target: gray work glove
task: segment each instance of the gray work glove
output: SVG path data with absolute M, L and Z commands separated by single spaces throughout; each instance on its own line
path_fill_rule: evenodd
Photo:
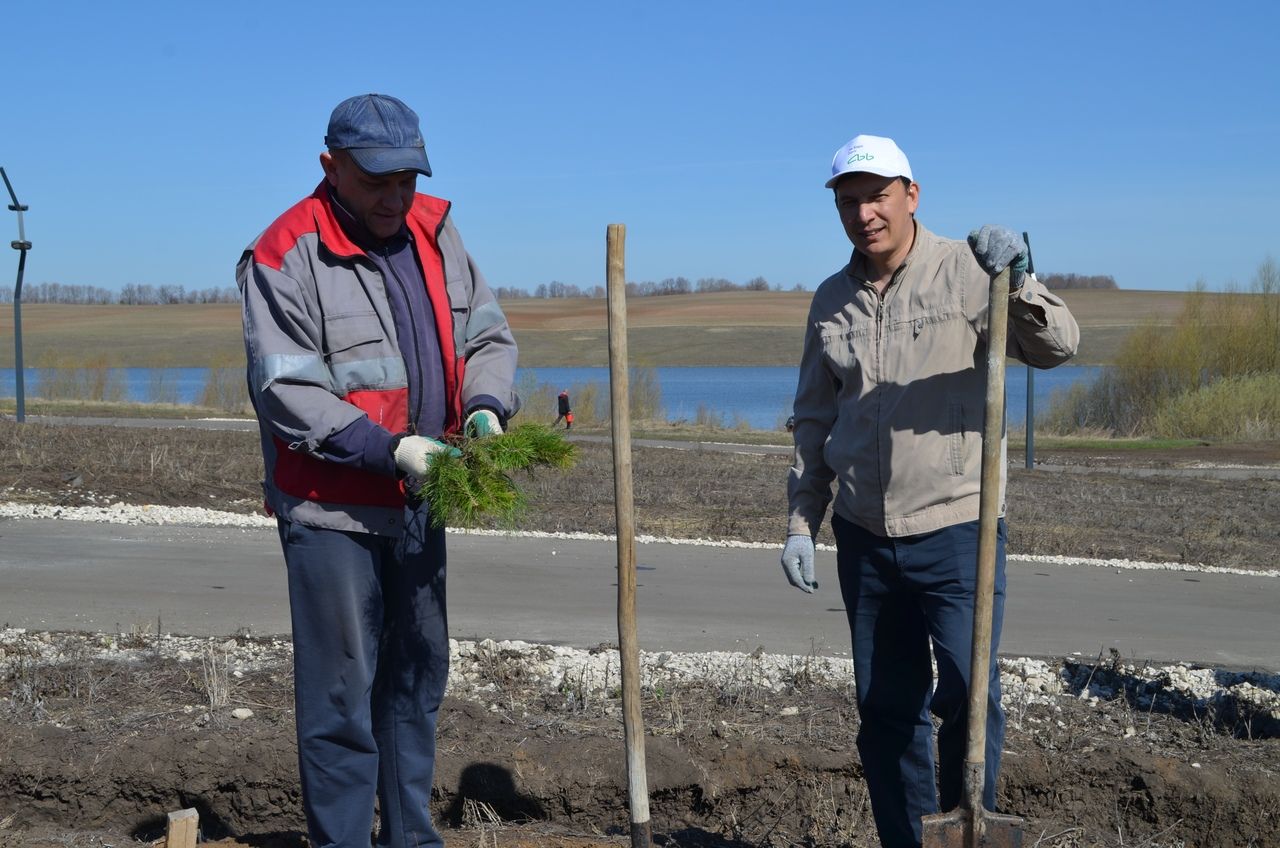
M 465 432 L 471 437 L 476 438 L 502 434 L 504 432 L 498 417 L 492 410 L 481 408 L 473 412 L 467 417 L 464 428 Z
M 814 578 L 814 565 L 815 549 L 812 537 L 805 534 L 791 534 L 787 538 L 781 557 L 781 562 L 784 572 L 789 583 L 807 593 L 812 593 L 819 587 Z
M 989 276 L 997 276 L 1007 265 L 1010 269 L 1010 293 L 1016 292 L 1023 284 L 1028 262 L 1028 250 L 1021 236 L 1009 229 L 994 225 L 985 225 L 978 230 L 972 231 L 967 238 L 975 259 Z
M 401 437 L 394 451 L 395 464 L 400 471 L 419 480 L 424 478 L 432 455 L 443 452 L 453 456 L 461 456 L 461 451 L 434 439 L 417 435 L 406 435 Z

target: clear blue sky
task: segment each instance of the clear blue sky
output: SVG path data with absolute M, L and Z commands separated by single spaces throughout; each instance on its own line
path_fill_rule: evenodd
M 435 176 L 418 189 L 450 199 L 465 243 L 492 285 L 531 287 L 554 280 L 586 287 L 603 282 L 606 225 L 626 223 L 628 279 L 720 277 L 813 287 L 846 261 L 849 249 L 824 184 L 833 151 L 860 131 L 894 137 L 907 154 L 922 190 L 920 220 L 936 233 L 957 238 L 985 222 L 1030 231 L 1039 270 L 1113 275 L 1124 288 L 1184 290 L 1200 278 L 1213 288 L 1249 282 L 1263 259 L 1280 256 L 1280 72 L 1274 46 L 1280 15 L 1272 2 L 886 3 L 838 2 L 448 3 L 203 2 L 46 2 L 8 3 L 0 36 L 0 157 L 27 211 L 28 283 L 55 281 L 116 289 L 127 283 L 232 286 L 234 264 L 246 242 L 319 181 L 318 155 L 330 110 L 346 96 L 372 91 L 395 94 L 419 111 Z M 16 237 L 16 216 L 0 207 L 0 244 Z M 0 261 L 0 285 L 12 288 L 17 253 Z

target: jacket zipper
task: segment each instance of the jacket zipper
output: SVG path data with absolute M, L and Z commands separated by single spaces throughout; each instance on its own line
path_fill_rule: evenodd
M 884 366 L 883 333 L 884 295 L 877 292 L 876 329 L 876 407 L 876 448 L 877 468 L 882 520 L 886 520 L 887 512 L 886 490 L 884 484 L 884 451 L 880 443 L 882 435 L 882 409 Z
M 413 340 L 413 347 L 416 367 L 415 371 L 417 379 L 417 402 L 410 404 L 407 426 L 409 434 L 416 434 L 418 407 L 422 402 L 423 382 L 421 367 L 422 360 L 419 345 L 419 336 L 415 314 L 409 292 L 406 284 L 398 274 L 390 260 L 388 248 L 384 245 L 382 249 L 382 255 L 389 271 L 399 286 L 405 298 Z
M 459 409 L 458 427 L 462 426 L 461 416 L 465 416 L 465 410 L 461 410 L 461 372 L 464 364 L 457 338 L 452 338 L 454 358 L 453 371 L 454 396 L 448 397 L 448 410 Z M 441 217 L 436 227 L 434 243 L 434 247 L 440 258 L 441 270 L 447 281 L 447 270 L 445 266 L 444 256 L 440 237 L 448 218 L 451 207 L 451 202 Z M 451 323 L 453 307 L 446 284 L 444 290 Z M 452 330 L 452 322 L 449 328 Z

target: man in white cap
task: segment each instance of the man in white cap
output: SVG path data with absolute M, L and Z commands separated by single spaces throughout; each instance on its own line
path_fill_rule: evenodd
M 788 479 L 789 519 L 782 563 L 788 582 L 807 593 L 815 591 L 814 544 L 836 483 L 832 521 L 841 589 L 852 637 L 860 728 L 857 741 L 879 835 L 886 848 L 921 845 L 921 816 L 955 807 L 961 799 L 976 571 L 982 434 L 985 398 L 986 327 L 991 275 L 1011 268 L 1007 354 L 1040 369 L 1061 364 L 1075 353 L 1080 332 L 1064 303 L 1027 272 L 1027 247 L 1015 231 L 987 225 L 971 233 L 967 243 L 936 236 L 914 220 L 921 196 L 906 156 L 890 138 L 859 134 L 836 152 L 826 187 L 834 191 L 836 210 L 854 249 L 848 264 L 817 287 L 808 316 L 794 409 L 794 459 Z M 986 741 L 985 805 L 993 810 L 1004 728 L 996 655 L 1004 601 L 1005 523 L 999 523 Z M 930 712 L 939 717 L 939 782 L 935 785 Z M 931 649 L 939 673 L 934 688 Z

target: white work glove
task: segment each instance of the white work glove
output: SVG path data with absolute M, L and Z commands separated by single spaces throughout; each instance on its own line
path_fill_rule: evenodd
M 434 439 L 417 435 L 404 435 L 394 449 L 395 464 L 400 471 L 417 479 L 422 479 L 425 475 L 432 455 L 443 452 L 455 457 L 462 455 L 459 450 Z
M 788 582 L 803 591 L 811 594 L 819 587 L 814 577 L 814 565 L 815 549 L 812 537 L 806 534 L 791 534 L 787 538 L 781 557 L 781 563 Z
M 504 432 L 498 417 L 492 410 L 481 408 L 471 413 L 467 418 L 465 424 L 465 431 L 470 437 L 477 438 L 501 434 Z

